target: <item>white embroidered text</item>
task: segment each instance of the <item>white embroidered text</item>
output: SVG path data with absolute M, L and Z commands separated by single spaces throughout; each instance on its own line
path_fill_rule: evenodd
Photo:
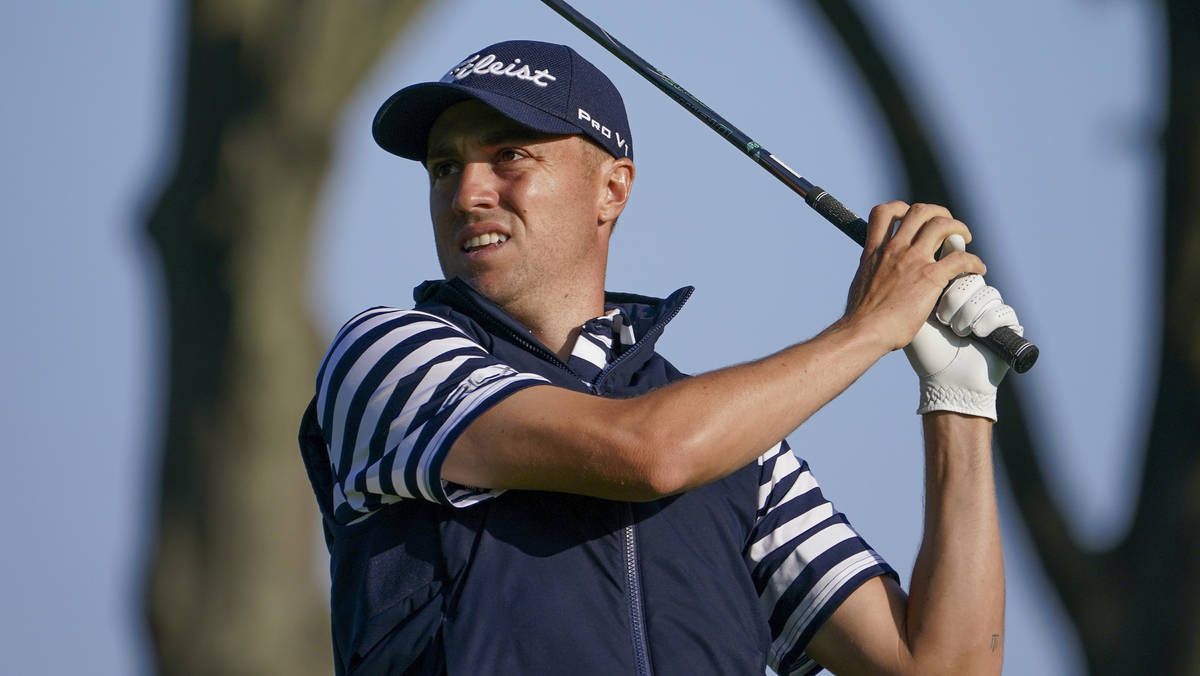
M 481 75 L 494 75 L 512 77 L 531 82 L 540 87 L 544 87 L 557 79 L 545 69 L 532 70 L 528 65 L 520 65 L 522 60 L 516 57 L 510 65 L 496 59 L 495 54 L 489 54 L 482 57 L 477 53 L 465 60 L 449 72 L 456 80 L 460 80 L 472 74 Z
M 593 118 L 588 112 L 579 107 L 577 114 L 577 119 L 588 122 L 594 130 L 599 131 L 601 135 L 608 139 L 615 139 L 618 149 L 623 149 L 626 156 L 629 154 L 629 148 L 626 140 L 621 137 L 620 133 L 612 130 Z

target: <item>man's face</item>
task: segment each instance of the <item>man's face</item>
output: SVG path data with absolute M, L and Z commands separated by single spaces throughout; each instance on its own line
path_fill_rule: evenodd
M 606 241 L 598 235 L 598 210 L 604 182 L 598 169 L 605 153 L 577 136 L 549 136 L 517 124 L 476 100 L 453 105 L 440 116 L 431 130 L 426 166 L 430 179 L 430 209 L 440 265 L 446 278 L 460 277 L 500 306 L 541 296 L 549 301 L 554 293 L 569 293 L 579 274 L 604 264 Z

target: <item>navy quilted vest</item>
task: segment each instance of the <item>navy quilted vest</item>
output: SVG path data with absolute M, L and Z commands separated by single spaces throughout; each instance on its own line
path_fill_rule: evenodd
M 390 505 L 361 523 L 343 527 L 332 520 L 330 463 L 311 404 L 300 431 L 302 453 L 321 509 L 331 558 L 333 639 L 337 674 L 426 674 L 717 675 L 763 675 L 770 636 L 743 555 L 755 517 L 759 469 L 754 462 L 722 480 L 684 494 L 646 503 L 629 503 L 547 492 L 513 491 L 462 510 L 416 500 Z M 516 369 L 540 374 L 558 386 L 586 392 L 587 386 L 521 326 L 463 282 L 425 282 L 416 291 L 417 309 L 444 317 L 464 330 L 492 354 Z M 621 354 L 597 380 L 594 395 L 630 397 L 685 377 L 652 349 L 656 339 L 693 290 L 689 286 L 662 300 L 627 294 L 608 294 L 607 302 L 621 306 L 633 324 L 638 343 Z

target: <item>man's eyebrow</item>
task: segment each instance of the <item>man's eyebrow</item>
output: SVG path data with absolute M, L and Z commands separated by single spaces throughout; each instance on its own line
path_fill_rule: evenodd
M 440 142 L 438 145 L 429 147 L 427 151 L 425 160 L 427 162 L 430 157 L 445 157 L 450 155 L 454 152 L 454 148 L 452 144 L 445 142 Z

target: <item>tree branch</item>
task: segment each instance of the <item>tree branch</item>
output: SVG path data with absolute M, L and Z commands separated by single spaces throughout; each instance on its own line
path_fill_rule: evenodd
M 1103 559 L 1085 552 L 1078 546 L 1037 461 L 1038 449 L 1031 435 L 1018 383 L 1010 382 L 999 390 L 1000 419 L 996 427 L 996 442 L 1012 494 L 1036 547 L 1040 561 L 1060 593 L 1068 612 L 1077 622 L 1086 623 L 1093 614 L 1097 601 L 1096 591 L 1108 577 Z M 958 190 L 952 189 L 929 134 L 920 119 L 901 80 L 853 3 L 845 0 L 811 0 L 832 28 L 857 68 L 886 123 L 897 149 L 908 194 L 916 200 L 944 204 L 964 222 L 979 223 L 966 215 L 967 210 Z M 976 226 L 972 249 L 983 257 L 986 229 Z
M 1200 193 L 1195 189 L 1200 182 L 1200 39 L 1200 10 L 1194 0 L 1168 0 L 1164 1 L 1169 75 L 1165 127 L 1162 142 L 1164 177 L 1162 200 L 1160 351 L 1159 372 L 1149 438 L 1135 517 L 1130 532 L 1120 548 L 1126 555 L 1130 593 L 1143 600 L 1127 614 L 1127 622 L 1133 629 L 1131 643 L 1155 646 L 1154 652 L 1162 656 L 1144 672 L 1182 674 L 1200 671 L 1200 613 L 1200 492 L 1200 316 Z M 1172 594 L 1162 594 L 1162 580 L 1171 580 Z
M 338 114 L 416 3 L 316 0 L 190 0 L 188 9 L 184 72 L 179 81 L 180 144 L 171 176 L 147 216 L 147 230 L 162 262 L 169 363 L 157 526 L 146 571 L 144 604 L 159 674 L 330 673 L 327 591 L 318 589 L 311 567 L 318 514 L 297 454 L 294 429 L 312 390 L 312 375 L 322 348 L 309 320 L 305 293 L 314 213 L 329 162 Z M 386 21 L 364 28 L 372 16 Z

